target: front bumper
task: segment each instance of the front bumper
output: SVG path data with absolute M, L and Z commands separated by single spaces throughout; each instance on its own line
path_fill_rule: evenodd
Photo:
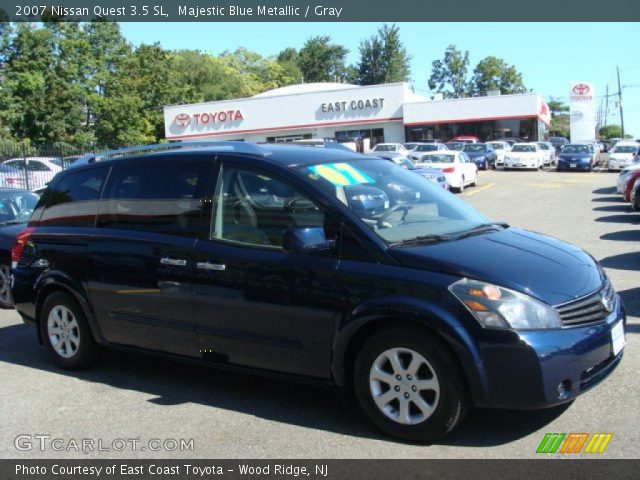
M 592 168 L 590 161 L 576 161 L 558 160 L 557 164 L 557 168 L 562 170 L 573 171 L 573 170 L 580 171 L 588 171 Z
M 499 408 L 544 408 L 568 402 L 606 378 L 620 362 L 625 348 L 614 356 L 612 344 L 612 328 L 620 322 L 626 327 L 626 317 L 623 304 L 620 297 L 616 295 L 616 306 L 605 322 L 597 324 L 564 328 L 556 330 L 548 330 L 513 332 L 517 337 L 516 341 L 505 344 L 482 345 L 482 356 L 487 379 L 489 393 L 486 399 L 481 399 L 475 403 L 480 407 Z M 560 395 L 559 388 L 561 384 L 567 387 Z
M 538 168 L 538 162 L 535 160 L 509 160 L 504 162 L 504 168 L 518 168 L 529 169 Z
M 609 159 L 608 168 L 610 170 L 621 170 L 625 168 L 631 164 L 631 160 L 621 160 Z

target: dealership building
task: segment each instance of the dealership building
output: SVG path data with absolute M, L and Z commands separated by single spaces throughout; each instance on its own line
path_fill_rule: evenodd
M 460 135 L 474 135 L 484 141 L 508 137 L 517 137 L 527 140 L 537 140 L 545 137 L 550 120 L 549 109 L 539 94 L 531 93 L 475 97 L 456 99 L 431 100 L 413 92 L 408 84 L 402 83 L 368 86 L 360 86 L 337 83 L 312 83 L 294 85 L 273 90 L 248 98 L 164 107 L 165 133 L 167 140 L 192 140 L 203 139 L 236 140 L 256 142 L 286 142 L 305 139 L 329 139 L 341 142 L 353 142 L 365 149 L 381 142 L 401 142 L 434 139 L 445 141 Z

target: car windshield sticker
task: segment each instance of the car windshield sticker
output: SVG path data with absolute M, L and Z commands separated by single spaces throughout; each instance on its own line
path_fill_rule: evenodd
M 346 186 L 370 183 L 374 183 L 374 180 L 361 171 L 345 163 L 335 163 L 333 164 L 325 164 L 309 167 L 310 171 L 337 186 Z

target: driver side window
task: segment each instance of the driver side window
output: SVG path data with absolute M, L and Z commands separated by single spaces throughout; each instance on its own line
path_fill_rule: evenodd
M 274 175 L 249 168 L 223 165 L 216 190 L 212 230 L 212 239 L 222 240 L 266 248 L 282 250 L 283 233 L 286 229 L 297 227 L 324 227 L 325 216 L 321 209 L 309 198 L 289 183 Z

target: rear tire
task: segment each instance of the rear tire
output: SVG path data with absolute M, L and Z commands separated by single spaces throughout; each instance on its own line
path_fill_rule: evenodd
M 465 188 L 465 181 L 464 177 L 461 177 L 460 187 L 458 188 L 458 192 L 461 193 L 463 193 Z
M 362 409 L 375 426 L 387 434 L 405 440 L 428 443 L 434 442 L 454 429 L 463 419 L 470 405 L 464 379 L 453 355 L 440 340 L 423 329 L 405 326 L 383 328 L 365 341 L 355 359 L 353 379 L 355 394 Z
M 10 265 L 3 262 L 4 263 L 0 263 L 0 308 L 7 309 L 13 308 L 13 302 L 11 297 L 10 282 L 10 273 L 11 269 Z
M 77 301 L 69 294 L 59 291 L 53 293 L 47 297 L 42 307 L 39 317 L 39 326 L 42 340 L 51 358 L 56 364 L 65 369 L 76 370 L 90 367 L 96 360 L 100 349 L 94 338 L 83 311 Z

